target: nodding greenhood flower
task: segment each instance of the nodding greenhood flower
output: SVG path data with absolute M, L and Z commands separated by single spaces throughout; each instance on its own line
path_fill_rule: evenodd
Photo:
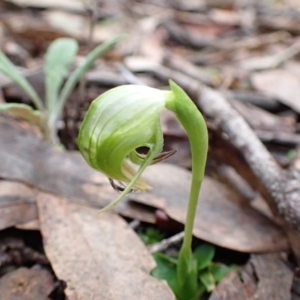
M 159 154 L 163 145 L 163 138 L 160 123 L 160 114 L 165 106 L 167 95 L 171 92 L 164 92 L 150 87 L 134 85 L 124 85 L 112 89 L 95 99 L 92 103 L 86 115 L 80 130 L 79 139 L 79 147 L 82 154 L 88 163 L 94 168 L 106 174 L 109 178 L 129 184 L 134 177 L 136 172 L 129 164 L 126 159 L 128 157 L 133 163 L 141 165 L 145 160 L 149 164 L 151 160 L 137 153 L 136 149 L 143 146 L 149 148 L 149 152 L 148 157 L 153 158 Z M 134 182 L 134 188 L 141 190 L 148 190 L 152 188 L 140 177 Z
M 186 220 L 184 240 L 179 255 L 177 270 L 177 279 L 178 287 L 175 292 L 178 299 L 188 300 L 197 298 L 198 286 L 197 266 L 194 262 L 191 250 L 192 232 L 199 193 L 204 173 L 208 144 L 208 138 L 206 124 L 201 114 L 192 101 L 182 89 L 170 80 L 171 91 L 163 91 L 145 86 L 129 85 L 121 86 L 110 90 L 103 94 L 93 101 L 85 117 L 80 130 L 78 142 L 79 148 L 83 156 L 90 166 L 102 172 L 108 176 L 114 188 L 122 192 L 115 200 L 102 210 L 106 210 L 114 206 L 133 190 L 148 190 L 152 188 L 140 177 L 142 173 L 148 165 L 155 163 L 171 155 L 175 152 L 160 153 L 163 147 L 163 136 L 160 123 L 160 115 L 164 107 L 174 112 L 177 118 L 187 133 L 190 142 L 192 155 L 192 180 Z M 136 152 L 139 147 L 146 147 L 150 150 L 145 155 Z M 141 166 L 136 171 L 132 168 L 128 161 Z M 124 187 L 117 185 L 114 180 L 128 184 Z
M 82 124 L 79 135 L 78 143 L 80 151 L 89 165 L 105 174 L 110 180 L 114 188 L 127 193 L 133 190 L 148 190 L 152 188 L 140 177 L 145 168 L 149 165 L 164 159 L 172 155 L 175 151 L 161 153 L 163 146 L 163 136 L 160 121 L 160 115 L 164 107 L 173 110 L 177 115 L 177 110 L 186 102 L 192 102 L 181 88 L 177 86 L 174 82 L 170 81 L 171 91 L 164 91 L 149 87 L 140 85 L 125 85 L 114 88 L 104 93 L 94 100 L 90 106 Z M 149 150 L 146 155 L 141 154 L 136 151 L 141 147 L 147 147 Z M 128 161 L 128 160 L 135 164 L 140 165 L 138 171 L 135 171 Z M 127 187 L 118 186 L 113 180 L 127 184 Z M 111 207 L 121 200 L 123 196 L 114 201 L 107 209 Z
M 133 163 L 141 165 L 144 161 L 148 166 L 161 151 L 163 144 L 163 137 L 161 129 L 159 117 L 161 112 L 165 106 L 166 99 L 170 92 L 164 92 L 150 87 L 134 85 L 125 85 L 114 88 L 103 94 L 93 101 L 82 124 L 79 136 L 79 147 L 82 154 L 90 166 L 106 174 L 109 178 L 129 184 L 135 176 L 136 172 L 129 164 L 126 159 L 128 157 Z M 135 180 L 133 187 L 140 190 L 148 190 L 152 188 L 140 177 Z M 149 148 L 149 154 L 145 155 L 139 154 L 136 149 L 143 146 Z

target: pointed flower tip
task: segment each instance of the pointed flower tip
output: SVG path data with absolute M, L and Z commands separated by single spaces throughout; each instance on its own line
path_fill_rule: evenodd
M 136 174 L 136 172 L 125 160 L 122 165 L 122 169 L 123 173 L 126 177 L 127 178 L 126 182 L 129 183 L 131 182 Z M 135 188 L 142 191 L 151 190 L 152 188 L 152 187 L 148 185 L 142 177 L 139 177 L 136 181 L 134 185 L 134 189 Z

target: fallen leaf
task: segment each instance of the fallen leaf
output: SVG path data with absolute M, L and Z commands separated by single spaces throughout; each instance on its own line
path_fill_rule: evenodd
M 271 254 L 253 255 L 248 263 L 241 272 L 232 272 L 220 283 L 210 297 L 209 300 L 232 300 L 230 299 L 241 300 L 268 299 L 280 300 L 283 299 L 291 299 L 291 290 L 293 279 L 293 273 L 287 265 L 282 259 L 278 253 Z
M 284 234 L 277 225 L 268 218 L 251 207 L 230 190 L 224 185 L 206 176 L 202 184 L 201 192 L 197 209 L 194 231 L 194 235 L 201 239 L 226 248 L 248 253 L 277 251 L 289 249 L 288 243 Z M 145 171 L 143 176 L 147 183 L 154 188 L 152 191 L 146 194 L 133 194 L 129 195 L 129 199 L 148 205 L 158 206 L 153 198 L 158 197 L 162 199 L 158 208 L 163 210 L 173 219 L 184 224 L 185 220 L 191 180 L 191 173 L 181 168 L 167 164 L 161 163 L 150 167 Z
M 250 261 L 253 265 L 259 282 L 256 293 L 258 299 L 288 299 L 290 294 L 291 289 L 293 280 L 293 273 L 286 263 L 282 259 L 279 254 L 273 253 L 275 254 L 270 253 L 270 254 L 257 255 L 253 255 Z
M 186 132 L 184 130 L 182 126 L 178 121 L 174 113 L 168 110 L 163 110 L 161 114 L 161 116 L 162 130 L 165 135 L 182 138 L 187 138 Z
M 34 219 L 30 221 L 24 223 L 18 224 L 15 226 L 16 228 L 26 230 L 40 230 L 39 220 L 38 219 Z
M 238 12 L 232 10 L 218 9 L 211 9 L 209 15 L 209 16 L 213 22 L 221 24 L 236 26 L 240 25 L 241 21 L 241 17 L 238 13 Z
M 243 103 L 237 100 L 232 100 L 230 101 L 233 106 L 245 119 L 253 129 L 258 130 L 264 130 L 274 132 L 286 132 L 290 133 L 295 132 L 296 117 L 281 117 L 271 113 L 263 109 L 249 103 Z
M 239 63 L 239 66 L 243 69 L 250 71 L 257 70 L 263 70 L 275 68 L 277 67 L 285 61 L 286 61 L 299 53 L 300 49 L 300 45 L 298 41 L 289 47 L 282 50 L 282 51 L 275 54 L 269 56 L 259 57 L 254 57 L 244 60 Z
M 84 12 L 86 9 L 83 1 L 79 0 L 28 0 L 6 0 L 20 6 L 26 7 L 31 6 L 29 7 L 46 8 L 51 8 L 67 10 L 71 11 Z
M 232 272 L 222 280 L 217 287 L 213 292 L 209 299 L 210 300 L 232 300 L 230 299 L 239 300 L 254 300 L 254 298 L 250 296 L 249 297 L 249 293 L 247 289 L 240 280 L 237 272 Z M 247 282 L 245 285 L 246 286 Z
M 54 287 L 53 276 L 46 270 L 42 269 L 38 267 L 33 267 L 29 269 L 23 267 L 16 270 L 10 272 L 6 274 L 0 278 L 0 289 L 1 299 L 12 300 L 26 300 L 41 299 L 46 300 L 48 295 L 50 294 Z
M 72 13 L 59 10 L 47 10 L 42 14 L 45 19 L 53 29 L 57 29 L 58 31 L 63 32 L 77 39 L 84 40 L 88 35 L 87 25 L 88 23 L 85 16 Z
M 112 212 L 98 214 L 97 210 L 72 203 L 67 199 L 44 193 L 38 193 L 37 202 L 42 233 L 46 253 L 58 278 L 65 281 L 68 285 L 65 292 L 69 300 L 85 300 L 90 299 L 113 300 L 117 299 L 140 300 L 175 299 L 172 293 L 165 282 L 159 281 L 150 275 L 150 271 L 155 267 L 155 263 L 142 242 L 122 218 Z
M 23 184 L 15 182 L 6 181 L 0 180 L 0 229 L 4 229 L 22 223 L 29 221 L 36 218 L 37 214 L 35 200 L 35 196 L 33 190 Z
M 27 14 L 15 12 L 7 12 L 1 19 L 9 33 L 13 35 L 18 42 L 26 51 L 30 52 L 37 48 L 44 52 L 49 43 L 50 42 L 58 38 L 66 36 L 66 32 L 53 28 L 38 14 L 35 15 L 35 18 Z
M 295 110 L 296 112 L 300 113 L 300 103 L 299 99 L 300 89 L 300 80 L 298 77 L 287 71 L 282 69 L 274 70 L 252 74 L 251 81 L 255 88 L 260 91 L 264 92 L 269 95 L 278 98 L 278 102 L 279 101 Z

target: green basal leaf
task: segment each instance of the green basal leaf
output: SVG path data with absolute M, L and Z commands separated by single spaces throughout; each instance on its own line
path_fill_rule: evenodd
M 127 35 L 120 35 L 110 40 L 105 42 L 98 46 L 92 51 L 88 55 L 82 65 L 79 66 L 70 76 L 64 86 L 59 96 L 58 104 L 56 108 L 55 113 L 52 120 L 50 120 L 50 124 L 55 124 L 60 117 L 66 102 L 72 91 L 80 79 L 84 74 L 91 66 L 99 56 L 119 42 L 127 38 Z
M 196 296 L 195 300 L 197 300 L 206 292 L 206 288 L 204 284 L 201 282 L 199 282 L 198 285 Z
M 215 254 L 215 249 L 212 245 L 206 244 L 204 244 L 200 246 L 194 251 L 193 256 L 197 261 L 198 270 L 202 270 L 210 265 Z
M 29 96 L 36 107 L 38 109 L 42 111 L 44 110 L 44 106 L 41 99 L 40 98 L 29 82 L 28 82 L 26 78 L 21 75 L 17 69 L 13 64 L 5 55 L 1 50 L 0 52 L 0 72 L 1 72 L 12 80 L 22 88 L 28 95 Z
M 43 113 L 39 111 L 33 110 L 31 106 L 25 104 L 9 103 L 1 103 L 0 106 L 0 111 L 4 111 L 11 115 L 11 116 L 23 119 L 43 129 Z
M 212 274 L 207 270 L 201 270 L 199 274 L 199 279 L 201 283 L 205 286 L 207 292 L 210 292 L 214 290 L 215 288 L 215 280 Z
M 209 271 L 212 275 L 213 276 L 216 283 L 220 282 L 222 279 L 232 271 L 237 269 L 237 266 L 233 265 L 229 266 L 222 264 L 220 264 L 212 263 L 208 268 Z
M 144 243 L 145 245 L 149 245 L 160 242 L 164 237 L 164 234 L 159 230 L 155 228 L 147 228 L 145 232 L 139 232 L 138 234 Z
M 172 265 L 177 265 L 178 263 L 178 259 L 167 255 L 163 253 L 158 252 L 158 253 L 153 254 L 153 256 L 156 256 L 154 257 L 158 256 L 168 262 Z
M 200 296 L 204 294 L 206 290 L 206 288 L 201 282 L 197 282 L 198 278 L 197 269 L 195 264 L 194 272 L 192 273 L 190 277 L 187 277 L 183 285 L 179 284 L 177 276 L 177 268 L 178 260 L 162 253 L 156 253 L 153 255 L 157 264 L 156 268 L 152 270 L 151 275 L 158 279 L 166 280 L 168 284 L 173 291 L 176 296 L 176 300 L 198 300 Z M 191 281 L 197 283 L 191 285 Z
M 68 76 L 69 69 L 75 58 L 76 54 L 78 50 L 78 44 L 76 40 L 71 38 L 58 38 L 50 44 L 47 50 L 45 57 L 45 63 L 44 67 L 46 88 L 46 102 L 47 110 L 50 115 L 57 103 L 60 89 L 64 79 Z
M 171 258 L 166 255 L 162 253 L 156 253 L 153 255 L 157 265 L 157 267 L 151 271 L 151 275 L 158 279 L 165 280 L 166 280 L 168 284 L 175 294 L 176 294 L 178 286 L 177 284 L 176 269 L 176 265 L 172 260 Z

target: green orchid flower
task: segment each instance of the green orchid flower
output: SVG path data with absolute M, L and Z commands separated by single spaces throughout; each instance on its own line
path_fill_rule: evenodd
M 192 160 L 192 180 L 186 220 L 184 241 L 179 256 L 177 270 L 177 288 L 175 292 L 178 299 L 193 300 L 197 292 L 197 272 L 191 249 L 192 233 L 201 183 L 204 176 L 208 144 L 207 128 L 203 117 L 195 105 L 185 92 L 171 80 L 170 82 L 171 91 L 163 91 L 145 86 L 133 85 L 125 85 L 114 88 L 101 95 L 93 101 L 85 117 L 80 130 L 78 142 L 79 149 L 89 165 L 105 174 L 110 180 L 114 188 L 122 192 L 117 198 L 101 211 L 110 209 L 132 191 L 138 190 L 145 191 L 152 188 L 140 177 L 146 167 L 172 155 L 174 151 L 161 153 L 163 146 L 163 136 L 160 121 L 160 115 L 163 109 L 168 109 L 174 112 L 178 120 L 186 131 L 191 144 Z M 141 147 L 149 148 L 148 154 L 141 154 L 136 150 Z M 136 171 L 132 164 L 140 166 Z M 115 181 L 122 182 L 118 186 Z
M 129 184 L 135 176 L 136 172 L 128 162 L 130 159 L 134 164 L 147 165 L 160 153 L 163 146 L 163 138 L 161 130 L 159 117 L 161 112 L 165 106 L 165 95 L 169 92 L 163 92 L 146 86 L 125 85 L 110 90 L 103 94 L 93 101 L 82 124 L 79 136 L 79 147 L 82 154 L 90 166 L 106 174 L 109 178 Z M 132 184 L 134 188 L 145 191 L 152 188 L 140 177 Z M 149 148 L 149 155 L 143 158 L 135 149 L 143 146 Z

